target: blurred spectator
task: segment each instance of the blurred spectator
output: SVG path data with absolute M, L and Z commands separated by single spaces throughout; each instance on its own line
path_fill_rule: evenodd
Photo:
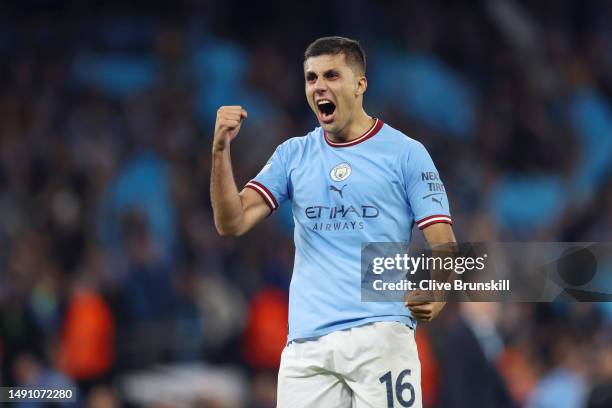
M 437 407 L 440 393 L 440 368 L 439 363 L 433 349 L 430 339 L 430 332 L 421 329 L 416 331 L 416 338 L 417 348 L 421 365 L 421 384 L 423 404 L 424 408 Z
M 169 196 L 170 192 L 168 170 L 166 164 L 153 153 L 143 153 L 135 156 L 127 163 L 115 182 L 111 185 L 108 193 L 104 198 L 100 219 L 100 229 L 102 238 L 107 245 L 113 247 L 129 239 L 122 232 L 122 217 L 127 213 L 137 212 L 143 215 L 155 243 L 166 252 L 172 249 L 175 243 L 175 224 L 173 206 Z
M 499 305 L 495 303 L 474 302 L 461 304 L 459 317 L 451 323 L 446 333 L 445 340 L 445 351 L 441 360 L 441 369 L 442 377 L 440 406 L 447 407 L 513 407 L 517 406 L 510 395 L 502 378 L 496 370 L 496 361 L 502 349 L 503 344 L 495 326 L 499 311 Z
M 286 294 L 276 289 L 267 289 L 262 291 L 254 297 L 249 308 L 249 314 L 244 334 L 244 343 L 243 348 L 246 362 L 252 367 L 258 369 L 277 369 L 280 365 L 280 355 L 286 344 L 287 338 L 288 300 Z
M 517 346 L 511 346 L 504 349 L 497 362 L 497 366 L 500 373 L 507 385 L 509 393 L 519 406 L 524 406 L 528 398 L 531 394 L 538 381 L 537 376 L 525 351 Z
M 109 373 L 113 365 L 115 357 L 114 343 L 115 329 L 115 322 L 111 311 L 105 300 L 92 288 L 87 286 L 86 283 L 79 282 L 69 298 L 59 347 L 59 362 L 62 370 L 72 378 L 80 382 L 91 382 L 102 378 Z
M 576 408 L 583 407 L 586 399 L 587 388 L 586 377 L 586 362 L 584 359 L 583 345 L 570 338 L 564 337 L 554 344 L 552 352 L 553 365 L 536 387 L 532 394 L 527 402 L 526 407 L 543 408 L 553 407 L 572 408 Z
M 122 248 L 124 260 L 126 267 L 126 277 L 124 283 L 123 293 L 126 311 L 124 318 L 130 325 L 158 320 L 164 321 L 164 317 L 169 317 L 173 311 L 174 293 L 171 281 L 171 265 L 160 244 L 155 238 L 149 227 L 147 219 L 142 213 L 136 211 L 123 213 L 122 224 L 124 228 L 125 244 Z
M 594 378 L 595 386 L 591 389 L 586 406 L 588 408 L 600 408 L 612 406 L 612 343 L 609 336 L 602 341 L 606 342 L 601 346 L 595 356 L 596 363 L 596 370 L 594 374 Z

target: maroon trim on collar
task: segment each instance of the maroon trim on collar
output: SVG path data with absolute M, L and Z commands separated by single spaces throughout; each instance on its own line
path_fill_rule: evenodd
M 383 126 L 383 122 L 377 118 L 375 118 L 375 121 L 371 128 L 362 135 L 357 138 L 347 142 L 334 142 L 328 138 L 327 134 L 324 130 L 324 136 L 326 143 L 332 147 L 347 147 L 355 145 L 360 143 L 374 136 Z

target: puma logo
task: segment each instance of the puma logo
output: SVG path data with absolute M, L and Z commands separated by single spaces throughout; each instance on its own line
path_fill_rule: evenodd
M 338 192 L 341 198 L 343 198 L 343 189 L 347 186 L 346 184 L 340 189 L 332 185 L 329 186 L 329 189 L 332 191 Z
M 442 200 L 440 199 L 436 199 L 435 197 L 431 197 L 431 200 L 434 202 L 438 203 L 441 207 L 441 208 L 445 208 L 443 206 Z

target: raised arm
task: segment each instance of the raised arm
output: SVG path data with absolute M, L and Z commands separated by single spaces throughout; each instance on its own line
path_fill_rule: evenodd
M 212 152 L 211 191 L 211 200 L 213 209 L 215 225 L 219 234 L 223 236 L 239 236 L 245 233 L 269 214 L 271 210 L 262 197 L 251 189 L 244 189 L 239 192 L 234 179 L 231 161 L 230 148 L 231 141 L 236 137 L 241 127 L 243 120 L 247 118 L 247 112 L 240 106 L 222 106 L 217 112 Z

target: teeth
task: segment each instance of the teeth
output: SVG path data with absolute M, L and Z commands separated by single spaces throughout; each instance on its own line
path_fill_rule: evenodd
M 320 100 L 317 102 L 317 106 L 318 104 L 319 106 L 325 104 L 332 103 L 331 101 L 327 100 Z

